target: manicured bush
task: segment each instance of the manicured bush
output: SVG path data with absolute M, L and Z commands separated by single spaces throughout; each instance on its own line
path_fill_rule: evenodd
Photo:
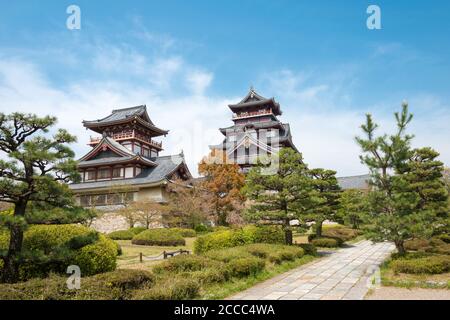
M 209 259 L 208 257 L 196 255 L 179 255 L 160 263 L 153 267 L 153 271 L 157 274 L 165 273 L 166 272 L 175 273 L 191 271 L 197 271 L 205 269 L 209 267 L 217 266 L 219 262 Z
M 338 227 L 325 228 L 322 233 L 322 236 L 325 237 L 332 238 L 336 238 L 340 239 L 342 243 L 346 241 L 349 241 L 355 238 L 362 233 L 361 231 L 342 226 L 342 227 L 338 226 Z
M 319 247 L 326 247 L 330 248 L 339 247 L 339 243 L 337 239 L 329 238 L 316 238 L 311 241 L 311 242 L 314 246 Z
M 67 265 L 79 265 L 83 276 L 115 270 L 116 264 L 116 257 L 118 253 L 118 249 L 114 241 L 86 227 L 78 225 L 34 225 L 25 231 L 23 243 L 23 252 L 33 255 L 33 258 L 28 261 L 21 263 L 19 271 L 21 281 L 36 277 L 47 277 L 50 272 L 66 274 Z M 7 249 L 9 238 L 9 233 L 5 232 L 0 238 L 0 249 Z
M 450 243 L 450 235 L 448 234 L 443 234 L 439 235 L 436 237 L 443 241 L 447 243 Z
M 427 252 L 435 253 L 437 254 L 450 255 L 450 244 L 445 243 L 444 245 L 435 246 L 433 247 L 429 247 L 424 250 Z
M 254 234 L 255 242 L 258 243 L 266 243 L 279 244 L 283 244 L 285 240 L 285 236 L 283 231 L 281 227 L 277 226 L 259 226 L 255 231 L 255 236 Z
M 219 231 L 210 233 L 199 237 L 195 240 L 194 245 L 194 249 L 195 253 L 202 253 L 214 249 L 219 249 L 237 246 L 240 243 L 236 243 L 236 237 L 233 237 L 235 231 L 229 230 L 225 230 L 223 231 Z
M 130 230 L 119 230 L 110 233 L 107 235 L 110 239 L 117 240 L 131 240 L 135 234 Z
M 154 281 L 152 274 L 146 271 L 136 270 L 116 270 L 116 271 L 104 273 L 89 277 L 82 277 L 80 289 L 74 290 L 67 289 L 67 277 L 52 275 L 50 277 L 42 279 L 32 279 L 26 282 L 22 282 L 14 284 L 0 284 L 0 300 L 79 300 L 83 299 L 108 300 L 118 300 L 129 299 L 133 290 L 145 286 L 150 286 Z
M 192 229 L 182 228 L 172 228 L 169 230 L 180 233 L 181 236 L 184 237 L 196 237 L 196 231 Z
M 200 283 L 194 279 L 183 277 L 172 277 L 159 281 L 153 286 L 149 288 L 145 288 L 138 290 L 134 291 L 133 299 L 140 300 L 183 300 L 192 299 L 198 296 L 200 289 Z
M 224 262 L 227 263 L 233 260 L 243 258 L 252 257 L 252 254 L 247 251 L 244 245 L 239 247 L 235 247 L 208 251 L 205 253 L 203 255 L 211 259 Z
M 255 256 L 261 258 L 269 260 L 271 262 L 279 264 L 285 261 L 292 261 L 303 256 L 305 251 L 301 248 L 293 246 L 289 246 L 265 244 L 252 244 L 242 247 L 242 249 Z
M 214 249 L 220 249 L 239 246 L 254 243 L 284 243 L 284 235 L 281 229 L 275 226 L 266 226 L 258 227 L 253 225 L 249 225 L 239 229 L 229 229 L 210 233 L 197 238 L 194 244 L 194 251 L 197 253 L 202 253 Z
M 140 233 L 136 235 L 132 238 L 132 244 L 138 245 L 161 246 L 176 246 L 185 245 L 185 241 L 183 237 L 178 232 L 168 229 L 160 228 L 162 229 L 149 229 Z
M 450 257 L 441 255 L 439 256 L 430 256 L 421 258 L 411 259 L 401 259 L 393 260 L 390 264 L 392 270 L 396 273 L 421 274 L 439 274 L 444 273 L 450 271 Z
M 134 234 L 135 235 L 140 233 L 148 229 L 144 227 L 134 227 L 127 230 Z
M 290 246 L 291 247 L 286 246 L 274 252 L 269 255 L 269 260 L 274 263 L 281 264 L 282 262 L 289 261 L 293 261 L 298 258 L 302 257 L 304 254 L 304 250 L 301 248 Z
M 424 249 L 430 246 L 430 242 L 428 240 L 424 239 L 412 239 L 404 242 L 404 248 L 409 251 L 410 250 L 415 251 Z
M 206 226 L 202 224 L 201 224 L 194 226 L 194 231 L 195 229 L 196 233 L 205 233 L 210 231 L 210 229 Z
M 434 247 L 446 245 L 446 242 L 441 239 L 437 237 L 434 237 L 430 239 L 430 245 Z
M 317 248 L 311 243 L 303 243 L 299 244 L 295 244 L 300 247 L 304 250 L 305 254 L 315 256 L 317 255 Z
M 202 270 L 185 273 L 180 275 L 194 280 L 203 285 L 207 284 L 216 283 L 221 283 L 227 281 L 229 278 L 229 270 L 226 266 L 222 264 L 214 268 L 209 268 Z
M 118 253 L 117 247 L 115 243 L 110 239 L 100 234 L 99 241 L 85 246 L 80 249 L 75 256 L 74 260 L 74 264 L 80 266 L 81 271 L 84 276 L 92 275 L 103 272 L 115 270 L 116 266 L 116 257 Z
M 255 257 L 247 257 L 245 258 L 240 258 L 232 260 L 228 263 L 228 267 L 230 271 L 230 275 L 236 277 L 240 278 L 255 275 L 263 270 L 265 266 L 265 262 L 263 259 Z

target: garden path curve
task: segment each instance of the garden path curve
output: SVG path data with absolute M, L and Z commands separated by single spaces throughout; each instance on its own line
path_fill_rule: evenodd
M 395 249 L 394 245 L 388 242 L 376 243 L 365 240 L 331 252 L 327 252 L 324 257 L 318 260 L 291 270 L 268 280 L 228 298 L 235 300 L 348 300 L 358 300 L 363 299 L 369 289 L 376 269 L 389 255 Z

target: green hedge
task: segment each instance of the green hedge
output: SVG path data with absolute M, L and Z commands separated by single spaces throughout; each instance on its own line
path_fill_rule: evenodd
M 117 240 L 131 240 L 134 236 L 135 235 L 132 231 L 128 230 L 117 230 L 119 231 L 115 231 L 108 234 L 107 235 L 110 239 Z
M 215 267 L 219 264 L 215 261 L 205 257 L 196 255 L 179 255 L 160 263 L 153 267 L 153 271 L 157 274 L 168 272 L 177 273 L 182 272 L 193 271 L 197 271 L 205 269 L 211 267 Z
M 69 265 L 78 265 L 81 270 L 82 276 L 86 276 L 104 272 L 113 271 L 116 267 L 116 258 L 119 252 L 119 248 L 114 241 L 89 228 L 78 225 L 34 225 L 27 229 L 24 234 L 23 247 L 23 252 L 29 256 L 29 260 L 21 263 L 19 272 L 21 280 L 25 280 L 35 277 L 46 277 L 51 272 L 66 274 L 66 270 Z M 3 232 L 0 236 L 0 249 L 7 250 L 9 241 L 9 232 Z
M 161 228 L 159 229 L 149 229 L 140 233 L 136 235 L 132 238 L 132 244 L 138 245 L 161 246 L 176 246 L 185 245 L 185 240 L 179 232 L 168 229 Z
M 133 299 L 138 300 L 181 300 L 192 299 L 198 296 L 200 291 L 200 283 L 194 279 L 183 277 L 178 276 L 169 278 L 164 281 L 160 281 L 156 283 L 153 287 L 148 288 L 144 288 L 136 291 L 133 296 Z
M 54 275 L 44 279 L 32 279 L 28 281 L 14 284 L 0 284 L 0 300 L 86 300 L 90 299 L 97 300 L 121 300 L 131 298 L 132 291 L 143 286 L 151 286 L 154 282 L 154 276 L 150 273 L 146 271 L 136 270 L 116 270 L 116 271 L 104 273 L 81 279 L 81 289 L 73 290 L 68 289 L 66 284 L 67 276 L 56 276 Z
M 148 229 L 144 227 L 134 227 L 127 230 L 134 234 L 135 235 L 140 233 Z
M 172 228 L 169 230 L 180 233 L 182 237 L 196 237 L 196 231 L 192 229 L 182 228 Z
M 250 225 L 239 229 L 230 229 L 214 232 L 198 237 L 194 243 L 194 251 L 197 253 L 202 253 L 210 250 L 228 248 L 254 243 L 283 243 L 284 239 L 284 235 L 281 228 L 268 226 L 260 227 Z
M 255 257 L 247 257 L 235 259 L 230 261 L 227 266 L 230 271 L 230 275 L 236 277 L 240 278 L 255 275 L 263 270 L 265 266 L 265 260 Z
M 390 262 L 390 266 L 395 273 L 421 274 L 439 274 L 444 273 L 450 271 L 450 256 L 439 255 L 441 256 L 429 256 L 420 258 L 412 259 L 400 259 L 394 260 Z
M 295 245 L 301 247 L 304 251 L 305 254 L 315 256 L 317 255 L 317 248 L 311 243 L 300 243 Z
M 326 247 L 330 248 L 339 247 L 339 242 L 337 239 L 329 238 L 316 238 L 311 241 L 311 242 L 314 246 L 319 247 Z

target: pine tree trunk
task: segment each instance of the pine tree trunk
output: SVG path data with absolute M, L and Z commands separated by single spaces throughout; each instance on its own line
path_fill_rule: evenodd
M 290 225 L 290 220 L 288 219 L 287 218 L 284 222 L 284 226 L 283 226 L 285 233 L 285 244 L 288 245 L 292 245 L 293 243 L 293 238 L 292 231 Z
M 402 256 L 406 255 L 406 251 L 404 247 L 404 241 L 402 240 L 397 240 L 399 241 L 395 241 L 396 248 L 398 252 L 399 255 Z
M 9 247 L 7 255 L 4 259 L 4 266 L 2 271 L 3 275 L 1 280 L 5 283 L 16 283 L 19 279 L 19 270 L 18 255 L 21 253 L 23 241 L 23 230 L 21 226 L 13 225 L 10 229 L 10 238 Z M 22 202 L 15 205 L 14 214 L 15 217 L 24 216 L 26 207 L 26 202 Z
M 322 228 L 323 222 L 322 220 L 318 220 L 317 222 L 316 220 L 316 237 L 318 238 L 322 237 Z

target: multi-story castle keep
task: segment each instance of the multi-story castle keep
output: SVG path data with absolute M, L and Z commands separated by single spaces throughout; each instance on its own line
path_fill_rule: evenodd
M 247 172 L 256 162 L 257 158 L 264 156 L 270 156 L 278 152 L 281 147 L 290 147 L 297 151 L 292 139 L 289 123 L 283 123 L 276 117 L 282 114 L 279 103 L 273 98 L 267 99 L 256 93 L 252 87 L 247 95 L 237 104 L 231 104 L 228 106 L 233 113 L 232 120 L 235 123 L 230 127 L 218 129 L 226 137 L 220 145 L 210 146 L 211 149 L 216 149 L 223 150 L 230 161 L 239 164 L 243 172 Z
M 183 154 L 164 156 L 158 156 L 162 150 L 162 143 L 154 140 L 154 138 L 167 135 L 168 131 L 159 128 L 152 123 L 145 105 L 136 107 L 114 110 L 105 118 L 92 121 L 83 121 L 83 126 L 101 135 L 97 137 L 91 137 L 89 144 L 93 149 L 79 160 L 78 168 L 82 178 L 81 183 L 71 184 L 70 188 L 74 191 L 82 206 L 103 206 L 120 205 L 127 201 L 146 200 L 152 200 L 162 202 L 166 201 L 166 194 L 165 185 L 175 179 L 187 180 L 192 177 L 185 163 Z

